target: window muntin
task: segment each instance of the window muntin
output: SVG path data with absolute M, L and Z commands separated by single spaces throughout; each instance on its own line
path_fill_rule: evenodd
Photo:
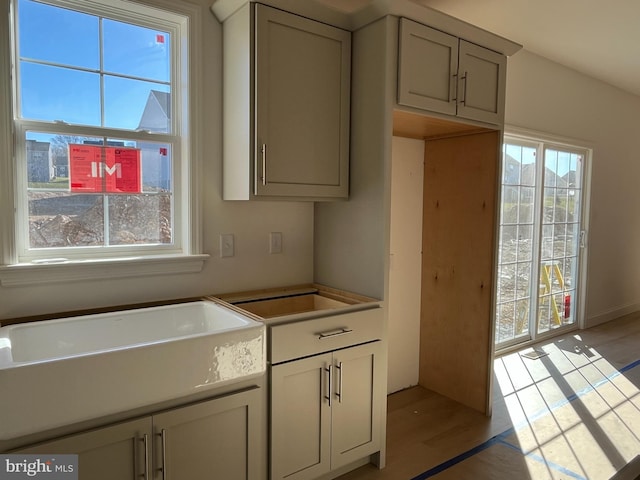
M 57 0 L 45 4 L 29 0 L 17 0 L 16 5 L 16 54 L 18 68 L 14 89 L 16 101 L 17 241 L 19 262 L 55 257 L 87 259 L 134 254 L 183 253 L 182 225 L 188 225 L 182 215 L 184 189 L 181 172 L 186 151 L 185 132 L 178 129 L 184 123 L 172 118 L 171 111 L 185 112 L 180 95 L 186 89 L 186 59 L 177 54 L 184 49 L 178 42 L 186 42 L 185 17 L 165 12 L 159 17 L 157 9 L 141 10 L 137 5 L 136 14 L 104 7 L 99 0 L 80 2 Z M 75 193 L 71 185 L 69 143 L 101 148 L 105 157 L 112 146 L 139 150 L 141 187 L 139 192 L 115 192 Z M 107 176 L 116 174 L 116 167 L 105 165 L 93 170 Z M 45 22 L 53 32 L 48 37 L 41 33 Z M 57 21 L 61 28 L 51 29 L 50 24 Z

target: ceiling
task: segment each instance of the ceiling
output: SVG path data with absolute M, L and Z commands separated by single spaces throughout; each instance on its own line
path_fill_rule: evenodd
M 413 0 L 409 0 L 436 9 L 520 44 L 527 50 L 629 92 L 640 96 L 640 0 Z M 344 11 L 354 11 L 367 5 L 375 0 L 319 0 Z

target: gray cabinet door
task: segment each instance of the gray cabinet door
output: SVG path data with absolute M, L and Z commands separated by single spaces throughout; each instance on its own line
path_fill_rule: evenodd
M 404 105 L 426 110 L 452 115 L 456 115 L 456 77 L 458 69 L 458 38 L 401 17 L 400 24 L 398 79 L 398 103 Z
M 380 424 L 381 420 L 381 399 L 385 396 L 376 368 L 380 358 L 380 341 L 334 352 L 333 364 L 335 369 L 335 394 L 332 409 L 332 469 L 336 469 L 380 450 L 381 440 Z
M 28 454 L 78 454 L 80 480 L 128 480 L 160 478 L 175 479 L 205 479 L 216 478 L 234 480 L 253 480 L 267 478 L 262 460 L 264 446 L 260 389 L 254 388 L 226 396 L 123 423 L 33 446 L 12 452 Z
M 306 197 L 348 197 L 349 118 L 350 100 L 350 32 L 258 4 L 256 9 L 255 107 L 256 111 L 254 195 Z
M 400 18 L 398 74 L 398 104 L 438 113 L 442 113 L 493 124 L 502 124 L 504 120 L 504 105 L 506 78 L 506 57 L 500 54 L 458 38 L 404 18 Z
M 95 430 L 32 446 L 11 453 L 38 454 L 78 454 L 78 475 L 80 480 L 132 480 L 143 478 L 152 477 L 150 452 L 152 439 L 151 435 L 152 425 L 151 416 Z
M 504 104 L 506 77 L 506 57 L 500 54 L 465 41 L 460 39 L 459 56 L 459 67 L 460 77 L 458 97 L 458 115 L 467 118 L 496 124 L 503 123 L 504 115 Z
M 330 371 L 332 359 L 331 354 L 325 354 L 272 366 L 271 373 L 271 480 L 308 480 L 316 478 L 330 471 L 331 439 L 331 410 L 328 397 L 333 396 Z
M 272 480 L 309 480 L 366 457 L 381 449 L 381 428 L 383 401 L 385 394 L 381 377 L 382 371 L 376 363 L 380 361 L 381 343 L 377 341 L 366 344 L 273 366 L 271 370 L 271 464 Z
M 260 389 L 256 388 L 159 414 L 153 416 L 153 425 L 155 438 L 154 449 L 154 468 L 158 471 L 164 470 L 167 479 L 207 479 L 252 480 L 265 477 L 260 470 L 260 449 L 264 448 L 260 431 Z

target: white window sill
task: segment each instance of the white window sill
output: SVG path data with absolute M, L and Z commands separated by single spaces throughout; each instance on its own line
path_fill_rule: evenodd
M 203 269 L 204 263 L 210 255 L 204 254 L 197 255 L 163 255 L 148 257 L 138 257 L 77 261 L 66 261 L 58 263 L 28 263 L 0 266 L 0 285 L 4 287 L 21 286 L 62 282 L 71 282 L 113 278 L 140 277 L 156 275 L 165 275 L 189 273 L 198 273 Z

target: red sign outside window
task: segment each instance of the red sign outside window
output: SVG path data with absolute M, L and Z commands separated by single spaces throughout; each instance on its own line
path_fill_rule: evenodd
M 71 192 L 78 193 L 141 193 L 140 150 L 135 148 L 94 146 L 90 145 L 70 144 L 69 149 L 70 180 Z

